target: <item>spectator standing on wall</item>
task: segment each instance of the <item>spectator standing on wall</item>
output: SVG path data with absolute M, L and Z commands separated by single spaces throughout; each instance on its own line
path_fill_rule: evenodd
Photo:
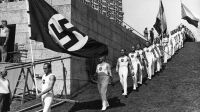
M 147 26 L 144 31 L 144 36 L 148 42 L 148 31 Z
M 151 28 L 150 33 L 150 43 L 153 44 L 154 38 L 154 28 Z
M 9 30 L 7 26 L 7 20 L 2 20 L 1 22 L 2 24 L 0 30 L 0 48 L 1 58 L 1 62 L 5 62 L 6 61 L 7 53 L 7 44 L 9 37 Z

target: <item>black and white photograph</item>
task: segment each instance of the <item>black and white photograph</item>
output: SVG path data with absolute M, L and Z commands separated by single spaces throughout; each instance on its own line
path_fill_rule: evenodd
M 200 0 L 0 0 L 0 112 L 200 112 Z

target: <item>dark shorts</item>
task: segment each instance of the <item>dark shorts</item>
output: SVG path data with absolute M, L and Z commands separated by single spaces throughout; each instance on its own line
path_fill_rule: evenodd
M 0 112 L 9 111 L 10 109 L 10 101 L 9 103 L 10 99 L 10 93 L 6 94 L 4 94 L 0 93 Z
M 0 46 L 3 46 L 6 39 L 6 37 L 0 37 Z

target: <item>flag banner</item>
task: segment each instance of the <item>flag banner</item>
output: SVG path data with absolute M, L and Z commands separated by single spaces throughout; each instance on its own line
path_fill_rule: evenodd
M 76 56 L 90 58 L 98 57 L 103 55 L 107 55 L 108 53 L 108 46 L 95 40 L 89 37 L 79 30 L 68 21 L 64 16 L 60 14 L 51 6 L 45 1 L 43 0 L 28 0 L 29 4 L 30 23 L 31 25 L 31 35 L 30 39 L 41 42 L 43 42 L 45 48 L 58 52 L 65 53 Z
M 194 25 L 195 27 L 199 27 L 198 26 L 199 19 L 195 17 L 189 9 L 182 3 L 181 4 L 181 11 L 182 19 L 186 20 L 188 23 Z
M 165 34 L 167 31 L 167 26 L 166 19 L 164 11 L 164 8 L 161 0 L 160 3 L 159 10 L 157 15 L 155 24 L 153 26 L 160 36 L 160 34 Z

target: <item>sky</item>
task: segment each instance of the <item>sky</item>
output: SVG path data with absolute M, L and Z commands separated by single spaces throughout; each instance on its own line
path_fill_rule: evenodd
M 136 30 L 143 34 L 144 28 L 147 27 L 149 31 L 151 27 L 152 28 L 155 22 L 159 7 L 159 1 L 161 0 L 122 0 L 123 2 L 124 19 L 124 23 L 125 22 L 131 26 Z M 162 0 L 166 17 L 168 31 L 170 31 L 174 29 L 181 23 L 182 23 L 189 27 L 196 33 L 197 33 L 195 28 L 187 23 L 186 21 L 181 19 L 181 2 L 186 5 L 191 12 L 198 18 L 200 19 L 200 0 Z M 200 29 L 198 29 L 199 31 L 199 36 L 200 34 Z

